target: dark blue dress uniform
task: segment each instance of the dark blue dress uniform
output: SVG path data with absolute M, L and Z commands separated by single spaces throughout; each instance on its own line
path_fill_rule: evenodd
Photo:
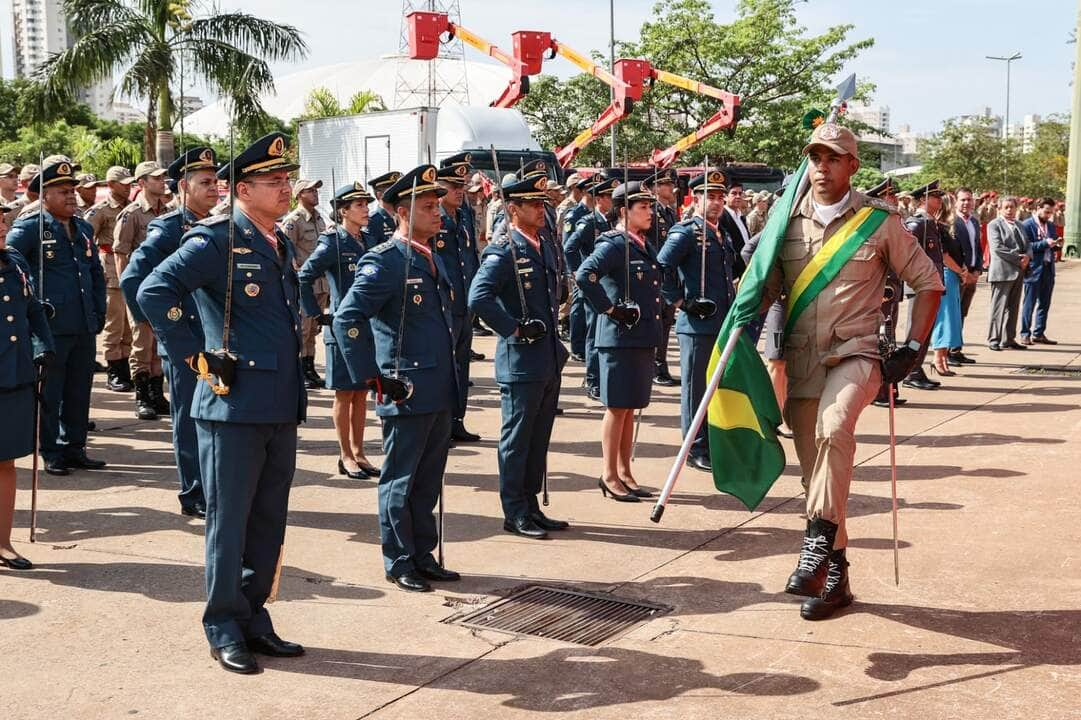
M 394 235 L 396 228 L 396 220 L 391 213 L 380 205 L 370 216 L 367 231 L 373 243 L 377 244 L 389 239 Z M 368 181 L 370 186 L 376 194 L 383 192 L 400 179 L 402 173 L 395 171 L 391 171 Z
M 40 216 L 44 225 L 43 238 L 39 245 L 39 214 L 35 213 L 17 221 L 7 237 L 7 244 L 20 253 L 29 265 L 33 284 L 42 290 L 45 301 L 54 306 L 55 314 L 48 322 L 54 338 L 56 354 L 44 384 L 41 414 L 41 453 L 46 462 L 53 465 L 84 457 L 94 368 L 95 335 L 103 329 L 105 320 L 105 279 L 93 238 L 93 229 L 85 220 L 73 216 L 66 225 L 43 209 Z M 75 182 L 70 163 L 60 162 L 47 167 L 31 183 L 37 185 L 43 175 L 45 186 Z M 2 290 L 0 300 L 13 296 L 10 291 Z M 44 279 L 38 276 L 40 262 L 44 263 Z
M 305 314 L 312 316 L 322 315 L 322 310 L 314 293 L 314 281 L 320 277 L 326 277 L 330 288 L 330 313 L 335 314 L 348 288 L 352 285 L 361 259 L 368 250 L 369 240 L 367 233 L 362 233 L 361 237 L 354 237 L 339 223 L 336 227 L 321 236 L 315 249 L 299 271 L 301 307 Z M 356 381 L 350 375 L 346 361 L 332 326 L 323 333 L 326 353 L 326 385 L 329 389 L 345 391 L 365 390 L 367 386 L 363 379 Z M 368 366 L 374 365 L 374 345 L 369 327 L 360 324 L 357 346 L 367 345 L 369 357 Z M 339 190 L 335 199 L 347 205 L 350 193 Z M 342 189 L 357 192 L 354 185 Z
M 571 352 L 578 356 L 585 357 L 586 329 L 585 301 L 577 288 L 573 286 L 569 319 L 569 328 Z M 581 255 L 577 253 L 573 260 L 567 249 L 567 244 L 579 220 L 591 212 L 583 200 L 570 208 L 564 216 L 563 229 L 563 249 L 567 267 L 570 273 L 576 272 L 582 259 Z
M 599 356 L 601 401 L 607 408 L 640 408 L 648 406 L 652 387 L 654 354 L 661 337 L 661 270 L 655 251 L 642 237 L 640 243 L 621 230 L 612 230 L 599 235 L 593 253 L 583 261 L 575 278 L 596 317 L 595 345 Z M 638 304 L 641 314 L 639 322 L 632 328 L 626 328 L 606 314 L 611 307 L 624 298 L 625 291 L 629 300 Z M 632 204 L 635 200 L 637 183 L 629 183 Z M 628 242 L 630 247 L 629 258 L 629 289 L 626 282 L 628 273 L 626 259 Z M 617 188 L 615 197 L 619 197 L 624 187 Z
M 705 390 L 707 366 L 721 326 L 735 295 L 731 249 L 719 227 L 707 225 L 702 217 L 698 216 L 673 226 L 657 257 L 665 274 L 662 289 L 665 300 L 671 304 L 682 302 L 685 308 L 687 301 L 704 297 L 716 303 L 716 311 L 711 317 L 701 317 L 683 310 L 677 313 L 675 328 L 680 348 L 681 396 L 681 430 L 686 435 Z M 690 449 L 691 456 L 709 458 L 707 429 L 704 423 Z M 703 236 L 705 240 L 705 289 L 701 288 Z
M 671 331 L 675 323 L 676 309 L 664 298 L 662 292 L 662 337 L 655 356 L 655 380 L 660 384 L 671 386 L 678 383 L 671 378 L 667 360 Z M 680 221 L 676 209 L 665 205 L 658 201 L 655 206 L 652 224 L 646 237 L 658 253 L 663 246 L 669 231 Z M 678 178 L 675 170 L 664 170 L 647 179 L 646 183 L 651 191 L 658 184 L 675 184 Z
M 592 254 L 600 234 L 611 230 L 611 225 L 599 210 L 595 209 L 584 215 L 578 220 L 570 237 L 564 241 L 565 256 L 569 267 L 579 269 L 584 260 Z M 586 326 L 584 345 L 586 364 L 585 383 L 587 387 L 598 387 L 600 383 L 599 359 L 596 351 L 597 315 L 594 308 L 586 301 L 583 305 Z M 600 181 L 588 190 L 595 197 L 600 194 L 613 192 L 618 181 L 614 179 Z M 578 293 L 583 293 L 579 286 Z
M 235 377 L 227 394 L 216 394 L 208 382 L 197 382 L 191 413 L 196 423 L 202 477 L 207 505 L 206 542 L 206 580 L 208 599 L 202 622 L 211 648 L 220 648 L 274 631 L 264 604 L 271 588 L 284 537 L 289 491 L 295 467 L 298 423 L 305 419 L 307 401 L 300 359 L 302 348 L 298 284 L 293 266 L 294 248 L 277 227 L 273 236 L 277 249 L 238 207 L 233 210 L 234 242 L 229 252 L 229 216 L 216 216 L 199 222 L 184 236 L 179 249 L 160 263 L 139 288 L 137 300 L 174 363 L 222 347 L 230 264 L 232 273 L 229 349 L 236 357 Z M 296 169 L 285 157 L 285 135 L 274 133 L 259 140 L 233 160 L 237 181 L 257 173 Z M 193 332 L 183 310 L 184 297 L 194 295 L 204 333 L 202 337 Z M 219 177 L 229 178 L 229 165 L 219 171 Z
M 385 573 L 394 578 L 437 564 L 431 553 L 438 543 L 438 530 L 433 511 L 438 500 L 450 444 L 451 414 L 458 402 L 450 276 L 440 257 L 427 246 L 410 245 L 399 235 L 377 246 L 362 257 L 355 279 L 335 313 L 333 327 L 353 380 L 359 382 L 399 372 L 413 383 L 413 395 L 402 403 L 379 402 L 376 413 L 383 419 L 384 461 L 379 478 L 379 515 Z M 386 191 L 392 199 L 411 193 L 413 178 L 418 177 L 417 195 L 431 192 L 446 193 L 435 184 L 435 167 L 424 165 L 408 173 Z M 372 365 L 365 334 L 369 325 L 375 344 L 376 365 Z
M 4 418 L 5 430 L 0 433 L 0 462 L 23 457 L 34 452 L 34 414 L 36 371 L 34 359 L 47 352 L 55 352 L 55 347 L 42 304 L 36 298 L 30 282 L 30 269 L 18 251 L 0 249 L 0 344 L 0 414 Z
M 559 296 L 562 274 L 553 247 L 538 238 L 533 241 L 513 228 L 509 236 L 488 245 L 470 291 L 469 306 L 499 335 L 495 359 L 495 380 L 500 385 L 503 426 L 498 449 L 501 503 L 505 518 L 511 521 L 541 512 L 537 501 L 546 467 L 548 449 L 560 387 L 561 373 L 569 353 L 557 336 Z M 514 333 L 524 319 L 540 319 L 547 325 L 547 332 L 532 344 Z M 515 274 L 521 279 L 526 308 L 522 309 Z M 518 193 L 522 199 L 533 199 L 529 193 Z M 539 190 L 536 199 L 543 199 L 543 190 Z

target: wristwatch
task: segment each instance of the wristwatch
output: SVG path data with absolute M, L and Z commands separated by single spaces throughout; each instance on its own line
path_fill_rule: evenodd
M 910 339 L 904 346 L 912 350 L 916 353 L 919 353 L 922 347 L 922 345 L 918 340 L 914 339 Z

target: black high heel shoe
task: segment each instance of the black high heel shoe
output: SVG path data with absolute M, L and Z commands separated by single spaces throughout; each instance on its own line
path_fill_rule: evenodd
M 32 562 L 27 559 L 22 557 L 10 558 L 5 558 L 0 555 L 0 564 L 13 570 L 17 570 L 21 571 L 25 570 L 29 570 L 33 568 Z
M 598 482 L 598 486 L 602 492 L 602 496 L 606 498 L 610 496 L 616 501 L 621 502 L 640 502 L 640 498 L 628 489 L 627 494 L 618 494 L 609 488 L 602 478 Z M 615 481 L 622 486 L 622 481 Z
M 621 484 L 627 489 L 627 491 L 639 498 L 647 499 L 654 497 L 653 493 L 640 487 L 631 487 L 625 482 L 621 480 Z
M 939 368 L 935 365 L 933 363 L 930 367 L 932 374 L 936 374 L 943 377 L 950 377 L 955 376 L 958 374 L 952 370 Z
M 362 471 L 366 473 L 369 478 L 376 478 L 380 477 L 381 473 L 381 469 L 374 466 L 370 464 L 366 465 L 361 465 L 358 460 L 358 466 Z
M 351 479 L 359 480 L 360 479 L 365 479 L 369 477 L 368 473 L 362 468 L 355 471 L 351 471 L 346 468 L 342 459 L 338 458 L 338 469 L 339 473 Z

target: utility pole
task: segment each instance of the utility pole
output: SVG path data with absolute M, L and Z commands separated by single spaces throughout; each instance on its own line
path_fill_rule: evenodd
M 614 0 L 610 0 L 610 62 L 609 71 L 614 70 L 614 49 L 615 45 L 614 30 Z M 611 156 L 610 167 L 616 167 L 617 163 L 617 144 L 616 129 L 613 125 L 610 135 L 610 142 Z M 614 102 L 615 97 L 614 92 L 614 88 L 610 88 L 610 102 Z
M 1016 52 L 1010 56 L 985 56 L 988 60 L 1003 61 L 1006 63 L 1006 97 L 1005 118 L 1003 130 L 1004 147 L 1003 168 L 1003 194 L 1008 192 L 1009 134 L 1010 106 L 1010 93 L 1011 65 L 1013 61 L 1023 58 L 1021 52 Z
M 1068 158 L 1064 251 L 1068 256 L 1075 257 L 1081 256 L 1081 0 L 1078 0 L 1076 21 L 1075 44 L 1076 49 L 1074 66 L 1070 140 Z

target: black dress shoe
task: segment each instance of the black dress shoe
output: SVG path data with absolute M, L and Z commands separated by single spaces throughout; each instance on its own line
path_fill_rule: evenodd
M 91 432 L 95 431 L 97 430 L 97 426 L 95 421 L 88 421 L 87 426 L 87 430 Z
M 10 558 L 5 558 L 0 555 L 0 564 L 13 570 L 21 571 L 33 569 L 33 563 L 27 559 L 22 557 Z
M 660 370 L 656 372 L 652 383 L 659 386 L 664 386 L 669 387 L 676 386 L 680 383 L 673 379 L 668 370 Z
M 504 520 L 503 527 L 505 531 L 525 537 L 535 539 L 543 539 L 547 537 L 547 531 L 541 527 L 531 518 L 527 516 L 523 516 L 512 519 L 514 520 Z
M 1043 335 L 1032 336 L 1032 343 L 1036 344 L 1057 345 L 1058 341 L 1050 339 Z
M 493 335 L 493 331 L 478 322 L 474 322 L 473 327 L 473 336 L 487 337 Z
M 386 574 L 387 581 L 396 585 L 399 589 L 409 592 L 432 592 L 432 587 L 420 573 L 415 570 L 409 570 L 398 576 L 394 576 L 390 574 Z
M 569 523 L 565 521 L 548 518 L 542 511 L 538 510 L 531 513 L 530 517 L 536 525 L 545 530 L 556 531 L 565 530 L 570 527 Z
M 441 581 L 445 582 L 458 581 L 462 578 L 459 573 L 454 571 L 448 570 L 434 563 L 429 566 L 417 566 L 417 573 L 424 578 L 431 581 Z
M 194 505 L 182 507 L 181 510 L 182 515 L 206 519 L 206 509 L 205 504 L 199 503 L 195 503 Z
M 712 472 L 712 468 L 710 460 L 708 457 L 700 455 L 693 455 L 688 457 L 686 464 L 691 467 L 706 472 Z
M 1001 351 L 1002 349 L 1001 345 L 998 343 L 990 343 L 988 346 L 989 349 L 993 351 Z
M 485 355 L 481 353 L 476 352 L 470 349 L 470 357 L 471 361 L 482 361 L 485 359 Z
M 358 467 L 358 470 L 352 471 L 345 467 L 343 460 L 339 457 L 338 462 L 338 468 L 339 474 L 344 475 L 351 479 L 366 479 L 369 477 L 369 473 L 364 469 Z
M 555 415 L 559 416 L 564 414 L 564 409 L 559 407 L 558 406 L 555 410 Z
M 1007 343 L 1001 344 L 1001 347 L 1005 349 L 1022 350 L 1027 350 L 1028 348 L 1024 345 L 1018 343 L 1014 341 Z
M 88 458 L 84 450 L 66 456 L 64 462 L 67 467 L 72 468 L 95 470 L 104 469 L 107 465 L 106 461 L 95 460 Z
M 60 459 L 58 460 L 46 461 L 45 468 L 46 473 L 56 476 L 65 476 L 70 475 L 71 471 L 64 460 Z
M 907 387 L 924 390 L 934 390 L 938 388 L 938 385 L 926 378 L 910 375 L 903 380 L 901 384 Z
M 452 431 L 451 436 L 453 440 L 460 442 L 477 442 L 481 439 L 479 435 L 470 432 L 465 428 L 463 420 L 454 420 L 452 424 Z
M 260 668 L 254 657 L 244 642 L 230 644 L 220 648 L 211 648 L 211 657 L 218 661 L 223 668 L 228 671 L 241 674 L 254 674 L 260 672 Z
M 600 403 L 601 395 L 599 386 L 589 386 L 587 389 L 587 396 L 591 399 Z
M 266 634 L 246 639 L 248 647 L 252 652 L 275 657 L 295 657 L 303 655 L 305 651 L 301 645 L 281 639 L 276 633 L 271 632 Z
M 958 365 L 971 364 L 975 364 L 976 361 L 966 356 L 960 351 L 952 351 L 948 353 L 948 361 L 952 364 Z

